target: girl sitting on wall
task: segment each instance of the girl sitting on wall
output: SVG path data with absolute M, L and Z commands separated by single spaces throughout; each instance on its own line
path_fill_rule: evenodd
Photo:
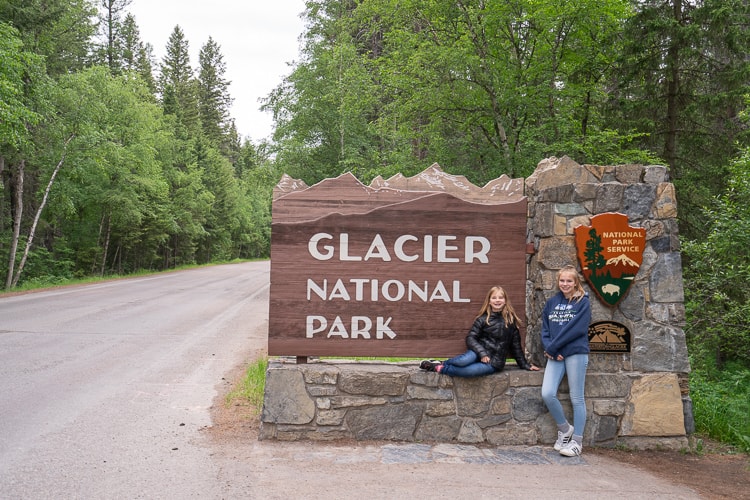
M 523 351 L 518 325 L 520 320 L 508 300 L 506 293 L 502 287 L 494 286 L 488 292 L 483 305 L 466 338 L 467 351 L 445 361 L 424 360 L 420 364 L 421 369 L 457 377 L 475 377 L 503 371 L 509 353 L 521 369 L 538 371 L 539 368 L 528 362 Z

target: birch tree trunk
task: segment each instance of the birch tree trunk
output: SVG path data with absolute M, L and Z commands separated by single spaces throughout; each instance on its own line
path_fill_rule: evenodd
M 20 229 L 23 210 L 23 186 L 24 180 L 25 160 L 21 160 L 16 169 L 16 178 L 15 189 L 13 195 L 13 203 L 15 206 L 15 211 L 13 215 L 13 226 L 9 254 L 8 270 L 5 287 L 7 290 L 11 289 L 16 256 L 20 234 Z
M 51 188 L 58 173 L 65 160 L 67 153 L 67 146 L 74 136 L 72 134 L 64 143 L 62 157 L 54 169 L 46 187 L 42 201 L 36 212 L 29 234 L 21 261 L 10 285 L 6 281 L 6 288 L 10 289 L 16 286 L 19 280 L 24 267 L 35 236 L 35 232 L 40 218 L 47 201 Z M 18 240 L 18 236 L 16 232 L 16 225 L 14 220 L 14 242 L 11 244 L 17 247 Z M 12 274 L 12 267 L 9 267 L 8 280 Z M 20 215 L 18 218 L 18 229 L 20 234 Z M 9 265 L 12 266 L 15 255 L 14 254 Z M 19 201 L 22 201 L 22 191 L 20 194 L 21 198 Z M 21 179 L 24 177 L 21 172 Z M 15 254 L 15 248 L 12 253 Z

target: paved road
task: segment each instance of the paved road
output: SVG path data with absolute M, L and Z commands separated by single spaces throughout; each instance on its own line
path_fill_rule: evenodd
M 254 350 L 266 348 L 269 270 L 267 261 L 198 269 L 0 298 L 0 498 L 221 498 L 217 466 L 198 431 L 210 423 L 209 407 L 225 372 L 250 357 Z
M 351 498 L 410 498 L 453 495 L 472 498 L 699 498 L 694 492 L 592 454 L 566 461 L 542 447 L 487 449 L 461 445 L 392 443 L 348 445 L 257 441 L 253 439 L 217 440 L 204 430 L 211 425 L 209 409 L 225 374 L 266 348 L 269 265 L 264 262 L 227 265 L 0 298 L 0 499 L 118 499 Z

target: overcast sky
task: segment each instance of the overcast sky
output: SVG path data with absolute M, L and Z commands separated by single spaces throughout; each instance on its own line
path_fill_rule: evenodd
M 152 45 L 158 64 L 162 60 L 169 37 L 176 25 L 181 27 L 189 44 L 191 65 L 195 71 L 198 67 L 198 53 L 210 36 L 220 46 L 227 69 L 225 78 L 231 82 L 229 91 L 234 100 L 231 115 L 235 120 L 239 133 L 255 142 L 272 134 L 272 114 L 260 112 L 258 99 L 266 97 L 290 71 L 289 63 L 298 59 L 300 35 L 304 26 L 300 15 L 304 9 L 305 0 L 133 0 L 128 9 L 135 16 L 142 40 Z

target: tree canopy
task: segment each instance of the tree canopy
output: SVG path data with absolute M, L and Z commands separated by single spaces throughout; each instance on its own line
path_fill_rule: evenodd
M 262 104 L 276 123 L 272 142 L 255 143 L 240 134 L 231 115 L 232 91 L 222 50 L 212 37 L 202 42 L 198 61 L 190 61 L 190 43 L 180 26 L 174 26 L 161 62 L 153 59 L 153 47 L 142 37 L 126 0 L 4 0 L 0 6 L 0 261 L 7 289 L 27 281 L 122 273 L 239 258 L 263 257 L 269 254 L 271 190 L 284 172 L 311 184 L 349 171 L 366 182 L 378 175 L 414 174 L 434 163 L 479 185 L 501 175 L 524 177 L 545 157 L 566 155 L 583 164 L 657 163 L 667 165 L 679 197 L 681 234 L 684 242 L 688 309 L 715 341 L 718 358 L 747 358 L 733 338 L 725 332 L 746 322 L 748 298 L 740 292 L 748 272 L 744 249 L 750 141 L 747 116 L 750 76 L 750 5 L 744 0 L 514 0 L 307 0 L 300 58 Z M 703 307 L 725 320 L 720 326 L 701 316 Z

